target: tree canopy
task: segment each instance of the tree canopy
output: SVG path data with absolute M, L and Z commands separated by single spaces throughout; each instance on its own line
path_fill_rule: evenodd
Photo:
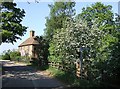
M 111 84 L 113 80 L 116 84 L 117 81 L 120 81 L 116 79 L 120 77 L 118 76 L 120 73 L 118 70 L 120 67 L 119 63 L 120 63 L 119 59 L 120 52 L 118 51 L 120 48 L 119 46 L 120 42 L 120 29 L 119 31 L 120 25 L 120 19 L 119 14 L 116 18 L 116 21 L 114 18 L 114 14 L 112 11 L 112 6 L 108 5 L 105 5 L 99 2 L 96 3 L 91 5 L 92 6 L 84 7 L 82 11 L 82 12 L 75 17 L 76 18 L 66 17 L 66 19 L 64 21 L 63 27 L 61 28 L 55 28 L 55 30 L 51 41 L 50 42 L 49 53 L 50 51 L 49 61 L 60 62 L 62 63 L 63 67 L 66 66 L 67 66 L 71 67 L 71 71 L 75 72 L 74 67 L 74 65 L 72 63 L 76 61 L 80 58 L 79 52 L 76 50 L 82 47 L 89 49 L 82 52 L 83 54 L 83 63 L 82 74 L 84 75 L 81 75 L 83 79 L 89 82 L 92 82 L 97 84 L 97 86 L 101 86 L 101 83 L 105 82 Z
M 1 2 L 1 6 L 0 4 L 1 10 L 0 16 L 1 18 L 1 24 L 0 28 L 2 31 L 0 34 L 1 36 L 2 34 L 2 40 L 3 44 L 5 42 L 9 43 L 13 43 L 17 41 L 17 39 L 21 39 L 20 37 L 24 35 L 26 31 L 27 27 L 26 27 L 21 24 L 21 22 L 23 19 L 24 16 L 25 18 L 25 12 L 22 8 L 22 11 L 21 9 L 16 7 L 17 5 L 16 3 L 10 2 Z
M 60 29 L 63 28 L 64 21 L 65 21 L 67 17 L 71 17 L 75 15 L 75 11 L 74 6 L 75 6 L 75 2 L 55 2 L 54 5 L 50 4 L 52 5 L 48 5 L 50 9 L 50 14 L 47 18 L 46 16 L 46 23 L 45 34 L 46 38 L 50 41 L 52 38 L 56 29 Z
M 98 25 L 98 27 L 103 27 L 104 25 L 104 28 L 108 28 L 106 27 L 109 26 L 114 23 L 113 22 L 114 15 L 112 11 L 112 6 L 110 5 L 105 5 L 100 2 L 96 2 L 98 3 L 92 4 L 92 5 L 85 8 L 85 7 L 82 8 L 82 12 L 77 16 L 80 16 L 83 20 L 84 18 L 87 22 L 89 27 L 93 24 L 92 21 L 96 19 L 98 19 L 96 21 Z

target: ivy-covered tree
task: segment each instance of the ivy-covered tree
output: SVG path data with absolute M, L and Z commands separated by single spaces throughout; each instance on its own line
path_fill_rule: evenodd
M 19 38 L 24 35 L 26 31 L 27 27 L 23 26 L 21 23 L 22 20 L 25 15 L 25 11 L 22 9 L 21 11 L 21 9 L 16 7 L 17 4 L 12 2 L 0 2 L 1 13 L 0 14 L 1 20 L 1 24 L 0 28 L 2 31 L 1 30 L 0 35 L 2 35 L 2 42 L 12 43 L 16 42 L 17 39 L 21 39 Z
M 55 2 L 54 5 L 48 5 L 50 9 L 50 14 L 47 18 L 46 16 L 46 22 L 45 35 L 49 42 L 51 40 L 53 36 L 56 29 L 60 29 L 63 28 L 64 21 L 65 21 L 67 17 L 71 17 L 75 15 L 75 11 L 74 6 L 75 6 L 75 2 Z

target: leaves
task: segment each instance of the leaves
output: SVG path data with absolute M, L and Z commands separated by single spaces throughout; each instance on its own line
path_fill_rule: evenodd
M 119 54 L 119 40 L 120 36 L 118 28 L 119 28 L 119 15 L 116 19 L 116 21 L 114 21 L 113 16 L 113 12 L 111 11 L 112 7 L 109 5 L 105 5 L 99 2 L 96 3 L 88 7 L 82 9 L 82 13 L 81 13 L 74 18 L 75 17 L 66 17 L 66 20 L 64 20 L 64 23 L 62 28 L 56 28 L 54 32 L 54 34 L 52 34 L 52 38 L 50 42 L 50 46 L 49 51 L 50 52 L 49 61 L 61 62 L 63 66 L 67 66 L 71 67 L 72 71 L 75 71 L 74 66 L 70 63 L 73 63 L 79 59 L 81 53 L 76 49 L 80 49 L 82 47 L 88 50 L 83 50 L 82 54 L 83 56 L 83 66 L 82 73 L 83 78 L 87 80 L 88 82 L 92 81 L 98 84 L 98 85 L 102 82 L 110 82 L 106 80 L 109 79 L 114 79 L 114 77 L 120 78 L 119 77 L 118 75 L 120 74 L 118 71 L 115 70 L 118 70 L 120 66 L 119 59 L 120 55 Z
M 112 23 L 113 19 L 113 15 L 114 16 L 111 10 L 112 10 L 112 6 L 108 5 L 105 5 L 100 2 L 96 2 L 98 3 L 92 4 L 92 5 L 85 8 L 83 8 L 82 13 L 81 13 L 77 16 L 80 17 L 87 21 L 87 24 L 90 28 L 93 23 L 91 22 L 94 20 L 96 20 L 98 24 L 98 28 L 99 26 L 103 26 L 107 24 L 114 24 Z
M 36 54 L 37 54 L 37 64 L 40 66 L 48 65 L 48 58 L 47 60 L 49 53 L 48 51 L 49 45 L 48 43 L 43 36 L 38 36 L 34 39 L 37 40 L 39 43 L 39 45 L 36 45 L 34 49 Z M 34 60 L 33 59 L 33 61 L 34 61 Z
M 23 26 L 21 23 L 22 20 L 25 15 L 24 16 L 25 12 L 26 11 L 19 9 L 21 8 L 16 8 L 16 3 L 10 2 L 2 2 L 1 5 L 2 10 L 1 8 L 2 13 L 0 14 L 1 18 L 1 22 L 2 24 L 1 23 L 2 34 L 1 32 L 2 36 L 2 42 L 5 43 L 3 42 L 12 43 L 16 42 L 17 39 L 20 39 L 20 36 L 23 36 L 25 34 L 27 27 Z
M 60 29 L 63 28 L 64 22 L 65 21 L 67 17 L 71 17 L 75 15 L 75 11 L 74 6 L 75 6 L 75 2 L 55 2 L 54 5 L 48 5 L 50 8 L 50 14 L 46 19 L 46 24 L 45 35 L 49 42 L 50 41 L 51 41 L 52 38 L 56 30 L 56 29 Z

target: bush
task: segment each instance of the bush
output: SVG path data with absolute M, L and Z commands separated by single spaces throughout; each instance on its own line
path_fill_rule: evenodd
M 2 55 L 2 60 L 11 60 L 10 55 L 11 54 L 5 53 L 6 54 Z
M 5 50 L 1 56 L 1 59 L 4 60 L 9 60 L 20 61 L 21 57 L 21 56 L 20 52 L 16 51 L 14 51 L 6 50 L 6 52 Z
M 10 56 L 11 60 L 18 61 L 20 61 L 21 57 L 21 56 L 20 52 L 16 51 L 12 51 L 11 53 L 10 51 Z
M 17 56 L 17 60 L 20 62 L 26 63 L 29 64 L 30 62 L 30 57 L 28 56 Z

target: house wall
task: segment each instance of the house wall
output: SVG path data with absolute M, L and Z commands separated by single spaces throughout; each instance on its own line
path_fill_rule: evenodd
M 34 49 L 33 45 L 27 45 L 29 46 L 25 46 L 19 47 L 19 51 L 21 54 L 21 56 L 26 56 L 26 55 L 30 57 L 34 57 L 33 53 Z

